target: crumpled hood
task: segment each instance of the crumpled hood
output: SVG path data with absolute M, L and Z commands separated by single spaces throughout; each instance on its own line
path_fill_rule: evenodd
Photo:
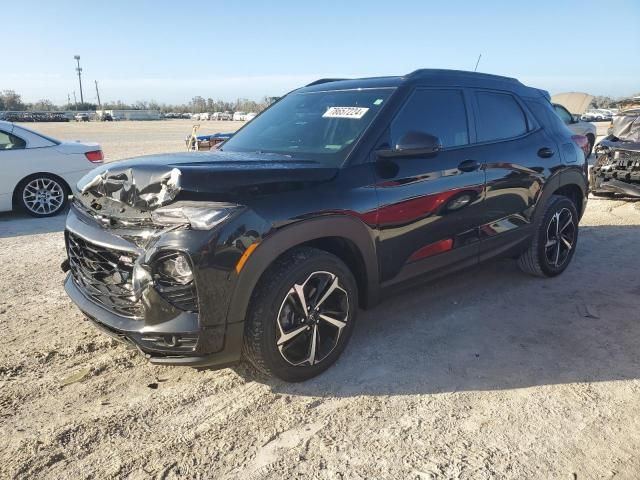
M 149 211 L 177 200 L 200 200 L 242 203 L 248 199 L 271 193 L 306 188 L 313 184 L 331 180 L 339 170 L 334 167 L 327 167 L 317 162 L 294 160 L 280 154 L 219 152 L 194 152 L 154 155 L 105 164 L 95 169 L 78 182 L 78 189 L 81 193 L 80 197 L 107 197 L 117 202 L 126 204 L 142 211 Z

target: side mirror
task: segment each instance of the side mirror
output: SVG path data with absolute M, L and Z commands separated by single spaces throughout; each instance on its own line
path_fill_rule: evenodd
M 429 156 L 436 155 L 442 148 L 442 141 L 436 136 L 422 132 L 411 131 L 404 134 L 393 148 L 381 150 L 377 152 L 378 156 L 385 158 L 392 157 Z

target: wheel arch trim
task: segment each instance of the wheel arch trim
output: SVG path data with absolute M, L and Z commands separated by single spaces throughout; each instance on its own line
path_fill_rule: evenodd
M 537 202 L 533 217 L 533 223 L 535 223 L 543 217 L 545 212 L 546 207 L 550 198 L 560 189 L 567 186 L 574 186 L 580 189 L 583 197 L 582 208 L 583 212 L 586 205 L 587 187 L 583 174 L 571 169 L 557 172 L 551 176 L 546 180 L 540 197 Z M 582 212 L 577 213 L 581 216 Z

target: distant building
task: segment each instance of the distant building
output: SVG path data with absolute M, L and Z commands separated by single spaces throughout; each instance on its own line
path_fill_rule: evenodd
M 97 110 L 96 113 L 98 117 L 102 117 L 105 115 L 111 115 L 113 120 L 160 120 L 162 116 L 159 110 L 132 110 Z

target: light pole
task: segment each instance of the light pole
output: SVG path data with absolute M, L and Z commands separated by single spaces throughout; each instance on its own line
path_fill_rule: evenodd
M 84 104 L 82 87 L 81 76 L 82 69 L 80 66 L 80 56 L 75 54 L 74 58 L 77 62 L 77 66 L 76 70 L 78 75 L 80 92 L 81 104 Z

